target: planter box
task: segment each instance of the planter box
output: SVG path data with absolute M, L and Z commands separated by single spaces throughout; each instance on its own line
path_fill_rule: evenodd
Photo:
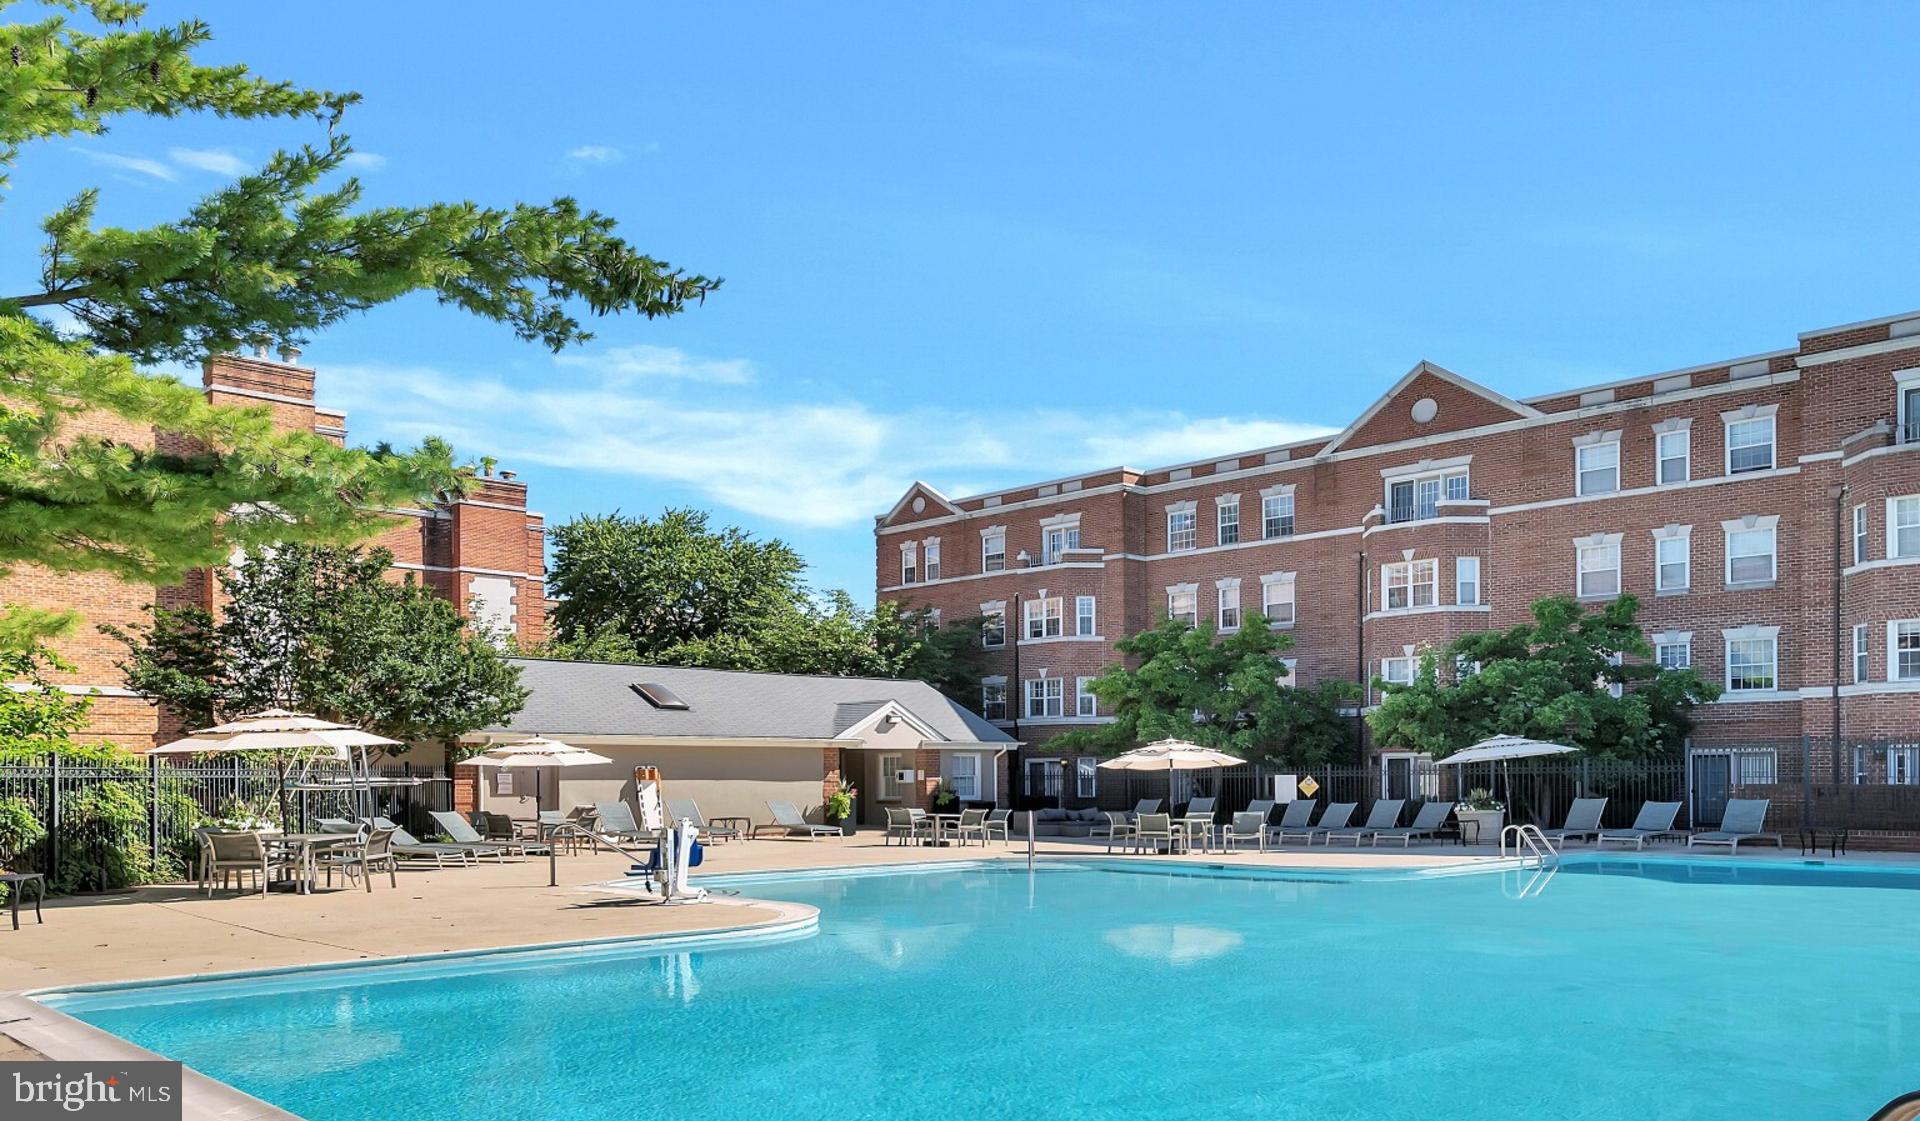
M 1504 810 L 1486 811 L 1458 810 L 1455 815 L 1461 823 L 1463 839 L 1476 840 L 1471 822 L 1479 822 L 1479 829 L 1476 843 L 1487 844 L 1498 844 L 1504 823 Z

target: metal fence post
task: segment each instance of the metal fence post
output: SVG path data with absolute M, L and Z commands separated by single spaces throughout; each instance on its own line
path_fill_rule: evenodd
M 157 866 L 160 858 L 160 839 L 161 825 L 160 820 L 159 759 L 158 755 L 149 755 L 149 804 L 150 852 L 151 858 Z
M 48 866 L 46 872 L 50 883 L 56 878 L 59 865 L 61 816 L 60 811 L 60 756 L 55 752 L 49 754 L 49 802 L 47 827 L 48 845 Z

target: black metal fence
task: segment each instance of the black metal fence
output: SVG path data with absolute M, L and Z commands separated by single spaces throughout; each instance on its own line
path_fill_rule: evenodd
M 119 811 L 137 809 L 145 824 L 136 837 L 123 830 L 113 843 L 143 847 L 153 864 L 165 867 L 165 856 L 190 851 L 194 829 L 207 822 L 242 813 L 260 815 L 298 832 L 325 817 L 351 817 L 363 791 L 347 783 L 349 772 L 343 765 L 315 765 L 305 775 L 313 784 L 338 783 L 338 789 L 287 791 L 287 820 L 280 821 L 282 784 L 278 771 L 234 758 L 176 765 L 150 755 L 141 765 L 77 765 L 49 755 L 44 763 L 0 765 L 0 798 L 25 802 L 47 832 L 41 859 L 50 874 L 60 861 L 60 845 L 69 831 L 61 827 L 77 813 L 92 813 L 101 794 L 111 795 Z M 422 768 L 404 763 L 374 768 L 378 780 L 425 780 L 416 785 L 375 785 L 372 791 L 377 812 L 419 831 L 426 827 L 429 811 L 451 809 L 451 788 L 443 768 Z

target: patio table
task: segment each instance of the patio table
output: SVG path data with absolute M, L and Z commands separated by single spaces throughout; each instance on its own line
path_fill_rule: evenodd
M 1209 816 L 1184 816 L 1173 820 L 1174 827 L 1184 830 L 1187 836 L 1187 845 L 1190 852 L 1193 846 L 1193 838 L 1196 833 L 1200 836 L 1203 851 L 1211 852 L 1214 844 L 1215 824 L 1213 817 Z
M 312 894 L 316 870 L 314 858 L 318 850 L 360 846 L 365 841 L 358 833 L 283 833 L 263 835 L 262 840 L 268 847 L 280 849 L 283 857 L 292 856 L 300 872 L 294 879 L 299 895 Z
M 932 824 L 931 834 L 926 843 L 937 846 L 947 846 L 953 842 L 945 835 L 957 827 L 961 819 L 961 814 L 931 813 L 925 816 Z
M 749 839 L 752 827 L 752 818 L 745 816 L 729 815 L 710 818 L 710 826 L 720 828 L 731 828 L 735 830 L 739 838 Z
M 9 888 L 9 901 L 11 906 L 12 928 L 17 931 L 20 927 L 19 911 L 22 892 L 25 885 L 31 884 L 35 887 L 34 910 L 37 923 L 44 925 L 44 918 L 41 907 L 46 891 L 45 875 L 38 873 L 0 873 L 0 884 Z

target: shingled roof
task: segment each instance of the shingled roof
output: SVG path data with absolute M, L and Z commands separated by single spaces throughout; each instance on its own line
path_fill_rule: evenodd
M 550 735 L 713 738 L 719 740 L 764 739 L 834 739 L 888 703 L 895 702 L 946 742 L 1011 744 L 1015 741 L 991 723 L 962 707 L 924 682 L 891 679 L 817 676 L 515 658 L 523 685 L 531 691 L 526 706 L 507 723 L 485 731 Z M 687 703 L 686 709 L 658 708 L 632 687 L 639 684 L 663 685 Z

